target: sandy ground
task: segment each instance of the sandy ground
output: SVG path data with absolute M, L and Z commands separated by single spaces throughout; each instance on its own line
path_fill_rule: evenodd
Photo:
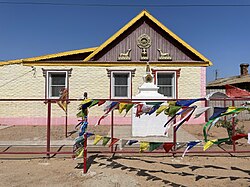
M 111 154 L 104 155 L 94 154 L 88 154 L 88 173 L 83 175 L 82 168 L 82 159 L 75 160 L 71 158 L 71 155 L 55 155 L 52 159 L 43 158 L 44 155 L 27 155 L 0 155 L 0 187 L 11 186 L 64 186 L 123 187 L 144 186 L 142 187 L 153 186 L 224 186 L 250 186 L 250 154 L 238 154 L 234 156 L 228 154 L 218 155 L 186 155 L 183 159 L 179 156 L 173 157 L 169 154 L 139 154 L 131 155 L 117 153 L 113 158 Z M 9 141 L 46 140 L 46 127 L 42 126 L 29 126 L 23 127 L 17 126 L 13 126 L 0 130 L 0 141 Z M 189 132 L 198 139 L 203 139 L 202 130 L 203 125 L 184 125 L 182 128 Z M 64 126 L 51 126 L 51 136 L 52 140 L 65 140 L 64 132 Z M 109 126 L 90 127 L 88 131 L 103 135 L 107 135 L 110 129 Z M 210 133 L 210 138 L 222 138 L 227 135 L 225 131 L 214 128 Z M 34 147 L 23 147 L 11 148 L 1 147 L 0 151 L 6 150 L 9 151 L 33 151 Z M 245 139 L 243 139 L 237 142 L 237 150 L 249 150 L 249 145 Z M 65 139 L 68 140 L 74 140 L 78 133 L 76 133 Z M 69 131 L 73 131 L 75 126 L 69 126 Z M 245 125 L 249 128 L 249 122 Z M 67 150 L 73 150 L 69 146 Z
M 63 158 L 43 159 L 39 158 L 35 159 L 0 159 L 0 187 L 13 186 L 77 186 L 96 187 L 100 186 L 105 187 L 126 187 L 141 186 L 145 187 L 160 186 L 225 186 L 229 187 L 242 186 L 249 186 L 250 182 L 249 157 L 213 157 L 189 156 L 182 159 L 180 157 L 152 156 L 136 156 L 116 155 L 113 159 L 109 156 L 95 154 L 89 157 L 89 169 L 87 174 L 83 174 L 81 160 L 75 160 L 67 158 Z

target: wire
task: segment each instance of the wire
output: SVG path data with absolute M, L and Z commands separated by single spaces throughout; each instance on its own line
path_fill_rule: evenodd
M 250 4 L 137 4 L 133 5 L 129 4 L 97 4 L 93 3 L 88 4 L 78 3 L 62 3 L 44 2 L 15 2 L 1 1 L 0 4 L 17 5 L 42 5 L 61 6 L 72 6 L 91 7 L 155 7 L 159 8 L 168 7 L 250 7 Z
M 36 70 L 32 65 L 32 69 L 25 73 L 17 77 L 12 79 L 1 85 L 0 84 L 0 88 L 18 79 L 33 71 L 34 71 L 33 77 L 34 75 L 35 77 Z

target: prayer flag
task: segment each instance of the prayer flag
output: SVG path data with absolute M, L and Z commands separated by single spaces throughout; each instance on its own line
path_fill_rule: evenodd
M 75 156 L 76 156 L 75 159 L 82 158 L 83 157 L 84 149 L 82 146 L 81 149 L 80 147 L 77 151 L 76 149 Z
M 199 98 L 197 99 L 183 100 L 178 100 L 176 103 L 177 106 L 187 106 L 187 107 L 196 102 L 201 100 L 205 100 L 205 98 Z
M 81 105 L 81 109 L 84 110 L 86 109 L 92 104 L 93 100 L 91 99 L 86 99 L 82 101 L 80 105 Z
M 84 137 L 82 136 L 80 136 L 75 139 L 75 144 L 82 144 L 84 141 Z
M 95 134 L 95 138 L 93 144 L 94 145 L 96 145 L 103 137 L 104 136 L 96 135 Z
M 221 114 L 226 112 L 228 108 L 229 107 L 214 107 L 214 111 L 213 115 L 209 118 L 209 120 L 214 119 L 221 116 Z
M 88 122 L 86 121 L 84 121 L 80 128 L 79 136 L 82 136 L 85 132 L 87 128 L 88 124 Z
M 126 109 L 127 103 L 119 103 L 119 108 L 118 106 L 119 110 L 119 113 L 122 113 L 123 110 Z
M 217 145 L 218 145 L 222 143 L 226 142 L 230 140 L 229 136 L 228 138 L 224 138 L 218 139 L 218 140 L 213 143 Z
M 168 106 L 166 105 L 161 105 L 156 111 L 156 116 L 157 116 L 162 112 L 167 109 Z
M 217 139 L 213 139 L 215 140 L 211 140 L 207 141 L 205 145 L 204 146 L 203 150 L 205 151 L 214 144 L 215 141 L 216 143 Z
M 129 140 L 127 144 L 130 145 L 131 145 L 138 142 L 138 140 Z
M 200 140 L 198 141 L 194 141 L 188 142 L 187 147 L 183 153 L 182 158 L 184 158 L 185 154 L 192 148 L 201 142 Z
M 57 102 L 57 103 L 59 106 L 60 107 L 66 112 L 67 110 L 67 104 L 68 94 L 68 90 L 65 88 L 60 91 L 60 96 L 58 101 Z
M 163 147 L 166 153 L 167 153 L 171 150 L 174 145 L 173 143 L 163 143 Z
M 149 150 L 150 152 L 160 147 L 163 143 L 161 142 L 149 142 Z
M 183 118 L 184 119 L 182 119 L 175 124 L 174 126 L 176 126 L 175 131 L 177 131 L 180 126 L 186 121 L 188 121 L 196 108 L 196 106 L 190 108 L 193 108 L 190 110 L 189 111 Z
M 99 100 L 95 100 L 97 99 L 93 100 L 90 106 L 88 107 L 90 108 L 98 104 L 99 102 Z
M 250 144 L 250 133 L 248 133 L 248 144 Z
M 109 146 L 110 147 L 114 145 L 114 144 L 120 140 L 121 139 L 116 138 L 112 138 L 111 142 Z
M 154 105 L 148 113 L 150 115 L 154 113 L 160 106 L 159 104 L 155 105 Z
M 234 141 L 238 140 L 242 138 L 246 138 L 247 136 L 247 134 L 237 134 L 233 136 L 232 137 L 233 142 Z
M 103 105 L 106 101 L 105 100 L 101 100 L 98 102 L 98 106 L 99 106 Z
M 181 106 L 168 106 L 170 107 L 166 110 L 165 111 L 166 114 L 172 117 L 173 116 L 181 109 Z
M 111 138 L 109 137 L 103 137 L 103 141 L 102 145 L 104 146 L 108 143 Z
M 126 106 L 126 112 L 124 116 L 125 117 L 129 111 L 133 106 L 135 104 L 131 103 L 128 103 Z
M 120 139 L 121 144 L 120 145 L 120 150 L 122 150 L 124 146 L 125 146 L 128 141 L 129 140 Z
M 149 142 L 140 142 L 140 152 L 142 152 L 148 150 L 149 146 Z
M 196 109 L 194 115 L 196 116 L 193 118 L 198 118 L 200 116 L 208 110 L 211 108 L 209 107 L 200 107 Z
M 100 123 L 104 118 L 108 116 L 108 114 L 116 108 L 118 104 L 118 102 L 113 102 L 109 104 L 109 107 L 105 107 L 104 111 L 105 110 L 106 111 L 101 118 L 100 118 L 95 126 L 100 125 Z
M 134 116 L 139 117 L 143 114 L 143 113 L 142 109 L 144 104 L 140 103 L 136 105 L 136 115 Z
M 90 132 L 86 132 L 87 138 L 94 135 L 94 134 Z

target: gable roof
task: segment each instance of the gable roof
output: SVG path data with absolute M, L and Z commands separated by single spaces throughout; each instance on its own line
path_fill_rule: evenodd
M 250 75 L 245 75 L 247 76 L 234 76 L 226 78 L 222 78 L 209 82 L 206 87 L 209 88 L 224 87 L 224 86 L 229 84 L 230 85 L 245 83 L 249 83 L 250 81 Z
M 25 62 L 29 62 L 29 61 L 31 62 L 43 60 L 48 60 L 54 58 L 66 56 L 70 55 L 74 55 L 83 53 L 87 53 L 92 52 L 98 48 L 96 47 L 92 47 L 94 48 L 88 48 L 76 50 L 74 50 L 62 52 L 51 54 L 34 57 L 21 59 L 20 59 L 5 61 L 0 61 L 0 66 L 2 65 L 17 64 L 21 63 L 25 61 Z
M 92 53 L 87 57 L 84 60 L 84 62 L 89 61 L 94 57 L 112 42 L 115 40 L 122 34 L 131 27 L 139 20 L 143 18 L 145 16 L 153 22 L 164 31 L 172 37 L 186 48 L 197 56 L 203 61 L 209 65 L 207 66 L 211 66 L 212 64 L 212 62 L 205 57 L 200 53 L 189 45 L 165 26 L 161 23 L 148 12 L 149 11 L 144 10 L 136 16 L 117 32 L 107 40 L 101 45 Z

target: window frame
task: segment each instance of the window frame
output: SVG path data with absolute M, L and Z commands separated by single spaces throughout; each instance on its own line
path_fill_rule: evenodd
M 109 99 L 132 99 L 132 93 L 133 89 L 132 84 L 133 86 L 132 81 L 133 81 L 132 79 L 135 75 L 136 68 L 130 69 L 131 68 L 125 69 L 119 69 L 107 68 L 106 71 L 107 71 L 107 75 L 110 79 L 110 84 L 109 95 Z M 128 97 L 114 97 L 112 93 L 113 92 L 112 83 L 113 83 L 112 76 L 113 73 L 120 73 L 118 72 L 123 73 L 130 73 L 130 83 L 128 83 L 128 84 L 130 88 L 129 88 L 130 90 L 128 94 Z
M 45 99 L 57 99 L 61 96 L 51 96 L 50 90 L 51 92 L 51 86 L 50 82 L 51 74 L 56 74 L 65 73 L 65 87 L 68 91 L 69 94 L 69 78 L 71 75 L 72 69 L 64 69 L 60 70 L 56 69 L 43 69 L 42 67 L 43 73 L 44 78 L 45 76 Z
M 178 97 L 178 79 L 180 76 L 180 70 L 182 69 L 172 70 L 156 69 L 152 69 L 152 72 L 154 76 L 154 82 L 158 87 L 158 80 L 157 75 L 161 73 L 172 74 L 174 74 L 174 87 L 172 91 L 173 92 L 175 92 L 171 94 L 173 94 L 172 97 L 167 96 L 163 96 L 165 97 L 173 99 L 177 99 Z
M 132 84 L 131 71 L 112 71 L 111 74 L 111 98 L 118 99 L 130 99 L 132 96 Z M 127 84 L 128 88 L 127 92 L 127 96 L 121 97 L 123 96 L 115 96 L 115 79 L 114 74 L 128 74 L 128 82 Z

